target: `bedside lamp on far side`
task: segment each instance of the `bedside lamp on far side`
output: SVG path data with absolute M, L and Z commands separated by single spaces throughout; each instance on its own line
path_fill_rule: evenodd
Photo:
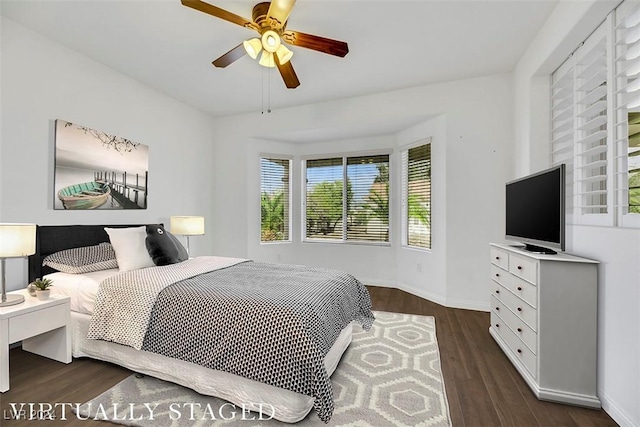
M 24 301 L 24 297 L 20 295 L 6 295 L 6 272 L 5 258 L 15 258 L 26 257 L 35 253 L 36 239 L 36 224 L 22 224 L 0 223 L 0 256 L 1 280 L 0 284 L 1 288 L 1 292 L 0 307 L 19 304 Z
M 170 219 L 170 223 L 171 233 L 178 235 L 182 235 L 186 236 L 186 251 L 190 257 L 189 236 L 201 235 L 205 235 L 204 217 L 200 216 L 172 216 Z

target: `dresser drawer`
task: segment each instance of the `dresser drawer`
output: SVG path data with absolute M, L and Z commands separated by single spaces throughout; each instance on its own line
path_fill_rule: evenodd
M 494 289 L 492 295 L 495 297 L 515 315 L 521 320 L 531 327 L 535 331 L 537 331 L 537 314 L 536 309 L 527 304 L 526 302 L 515 295 L 506 288 L 499 285 L 499 288 Z
M 509 272 L 493 264 L 490 265 L 491 278 L 495 281 L 505 286 L 507 286 L 508 280 L 509 280 L 509 276 L 513 276 Z
M 510 328 L 501 326 L 497 328 L 494 328 L 509 348 L 511 352 L 521 363 L 530 374 L 535 378 L 537 377 L 537 360 L 536 356 L 515 334 Z M 502 319 L 498 316 L 496 316 L 492 312 L 492 324 L 498 323 L 499 325 Z
M 513 253 L 509 255 L 509 271 L 515 275 L 533 284 L 537 284 L 537 270 L 538 262 L 532 259 L 517 255 Z
M 535 308 L 537 307 L 537 287 L 533 284 L 526 281 L 516 276 L 510 274 L 508 278 L 502 282 L 503 286 L 507 287 L 511 292 L 517 296 L 522 299 L 530 305 Z
M 499 248 L 491 246 L 490 251 L 491 263 L 497 265 L 505 270 L 509 270 L 509 253 Z
M 520 319 L 512 312 L 508 309 L 495 297 L 491 296 L 491 304 L 492 310 L 496 310 L 504 323 L 499 327 L 508 327 L 535 355 L 537 352 L 537 336 L 536 332 Z
M 61 304 L 9 318 L 9 343 L 14 343 L 52 330 L 67 325 L 67 319 L 69 308 L 69 304 Z

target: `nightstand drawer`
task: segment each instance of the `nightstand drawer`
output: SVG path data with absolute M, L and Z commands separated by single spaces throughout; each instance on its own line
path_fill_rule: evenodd
M 32 312 L 25 314 L 16 316 L 9 319 L 9 343 L 14 343 L 52 330 L 67 325 L 67 319 L 69 308 L 68 304 L 61 304 Z

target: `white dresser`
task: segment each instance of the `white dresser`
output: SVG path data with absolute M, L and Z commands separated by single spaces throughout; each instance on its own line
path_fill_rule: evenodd
M 556 255 L 535 254 L 522 249 L 505 245 L 490 244 L 491 266 L 491 320 L 490 333 L 523 377 L 536 396 L 540 399 L 597 408 L 601 405 L 597 392 L 597 261 L 582 258 L 560 253 Z

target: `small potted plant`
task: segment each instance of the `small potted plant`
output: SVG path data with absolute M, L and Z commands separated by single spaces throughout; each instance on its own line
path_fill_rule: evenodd
M 52 280 L 46 278 L 42 279 L 38 278 L 33 283 L 36 289 L 36 294 L 39 300 L 47 300 L 50 295 L 50 289 L 49 289 L 52 285 Z

